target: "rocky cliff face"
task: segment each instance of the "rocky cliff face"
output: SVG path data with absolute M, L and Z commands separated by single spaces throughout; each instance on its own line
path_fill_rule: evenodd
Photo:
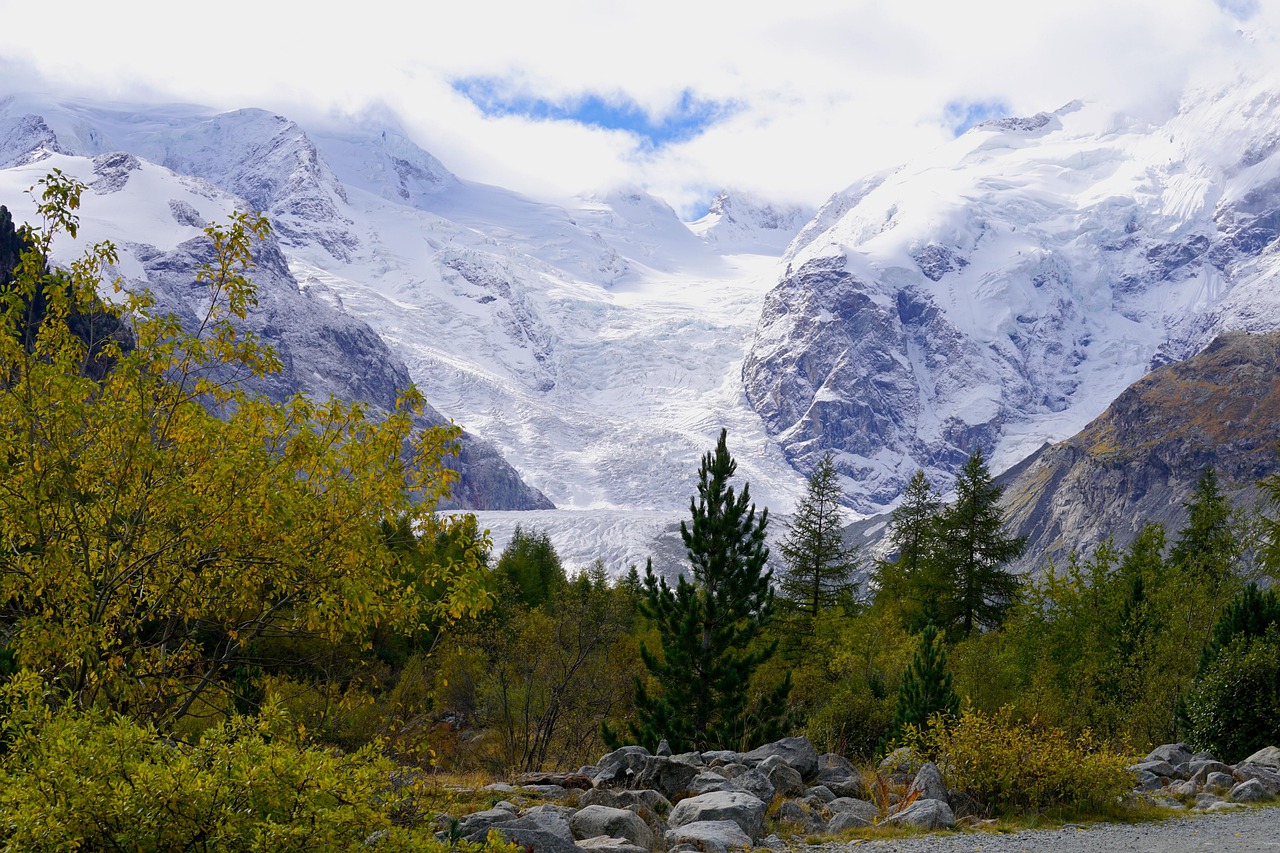
M 1126 546 L 1146 523 L 1162 522 L 1172 538 L 1188 519 L 1185 505 L 1206 466 L 1214 466 L 1221 492 L 1237 505 L 1250 510 L 1264 499 L 1258 482 L 1280 473 L 1280 333 L 1227 332 L 1191 359 L 1160 366 L 1127 389 L 1098 417 L 1073 438 L 1046 445 L 995 478 L 1005 491 L 1002 503 L 1008 532 L 1028 537 L 1027 551 L 1013 567 L 1024 572 L 1036 572 L 1050 559 L 1061 562 L 1073 551 L 1084 554 L 1111 536 L 1117 547 Z M 887 556 L 887 515 L 876 515 L 847 526 L 845 541 L 871 557 Z
M 1030 537 L 1026 566 L 1041 564 L 1045 556 L 1061 559 L 1072 550 L 1087 551 L 1110 535 L 1123 547 L 1148 522 L 1163 522 L 1172 535 L 1186 522 L 1185 504 L 1205 466 L 1214 466 L 1222 492 L 1247 507 L 1259 499 L 1258 481 L 1280 472 L 1280 332 L 1262 334 L 1224 333 L 1194 358 L 1160 367 L 1122 393 L 1104 413 L 1071 439 L 1045 448 L 1003 476 L 1005 516 L 1012 532 Z

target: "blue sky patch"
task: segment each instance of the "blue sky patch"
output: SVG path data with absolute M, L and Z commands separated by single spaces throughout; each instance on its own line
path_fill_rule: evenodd
M 1258 0 L 1215 0 L 1218 6 L 1239 21 L 1245 21 L 1256 15 L 1259 10 Z
M 963 101 L 957 100 L 949 102 L 944 109 L 943 124 L 951 129 L 954 136 L 959 136 L 980 122 L 1007 117 L 1011 114 L 1011 106 L 1003 100 L 992 99 L 983 101 Z
M 734 112 L 735 108 L 731 103 L 702 100 L 688 90 L 684 91 L 674 109 L 656 120 L 630 99 L 588 93 L 560 102 L 512 91 L 502 80 L 495 78 L 471 77 L 453 81 L 453 89 L 471 101 L 488 116 L 522 116 L 537 120 L 571 121 L 593 127 L 630 132 L 646 140 L 655 147 L 692 138 Z

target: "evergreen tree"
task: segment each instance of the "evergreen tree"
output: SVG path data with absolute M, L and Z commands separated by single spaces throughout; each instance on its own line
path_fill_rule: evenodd
M 1169 561 L 1214 590 L 1219 589 L 1231 576 L 1244 551 L 1243 542 L 1233 516 L 1232 507 L 1219 489 L 1214 468 L 1208 465 L 1203 471 L 1190 499 L 1185 505 L 1189 515 L 1188 523 L 1180 532 L 1179 539 L 1170 553 Z
M 812 632 L 812 624 L 822 610 L 830 608 L 852 593 L 855 587 L 852 577 L 857 565 L 854 551 L 844 545 L 842 534 L 841 492 L 831 454 L 827 453 L 819 463 L 808 483 L 808 492 L 788 527 L 788 535 L 780 547 L 787 571 L 778 585 L 781 597 L 788 609 L 801 617 L 799 630 L 806 635 Z
M 904 625 L 911 630 L 919 630 L 931 622 L 937 623 L 942 617 L 940 603 L 946 600 L 948 587 L 936 557 L 940 532 L 942 504 L 922 469 L 916 471 L 904 492 L 902 501 L 890 516 L 889 538 L 896 553 L 896 559 L 878 561 L 876 569 L 877 596 L 881 604 L 895 608 L 901 613 Z
M 959 700 L 952 687 L 952 674 L 947 670 L 945 644 L 936 626 L 929 624 L 920 634 L 920 644 L 901 682 L 891 731 L 894 736 L 901 734 L 907 724 L 922 729 L 928 726 L 930 718 L 936 714 L 955 717 L 959 711 Z
M 948 585 L 945 615 L 947 627 L 957 627 L 961 636 L 967 637 L 976 629 L 998 626 L 1016 599 L 1021 582 L 1015 574 L 1004 568 L 1004 564 L 1020 556 L 1025 548 L 1025 537 L 1005 536 L 999 502 L 1003 489 L 995 484 L 980 448 L 972 454 L 956 481 L 957 500 L 942 514 L 940 546 L 937 553 L 941 576 Z
M 548 601 L 553 593 L 566 584 L 566 575 L 559 557 L 545 531 L 527 531 L 517 524 L 512 538 L 499 557 L 495 570 L 498 576 L 504 580 L 520 602 L 530 608 L 538 607 Z
M 642 645 L 642 661 L 662 691 L 656 696 L 637 678 L 635 703 L 638 722 L 630 729 L 637 742 L 652 747 L 665 737 L 674 751 L 748 748 L 780 737 L 785 725 L 785 701 L 790 689 L 790 676 L 751 706 L 752 678 L 757 668 L 774 654 L 777 644 L 755 642 L 773 612 L 772 572 L 765 569 L 768 553 L 765 543 L 768 509 L 757 515 L 746 484 L 739 495 L 728 483 L 736 469 L 723 430 L 714 452 L 705 454 L 699 472 L 698 496 L 690 504 L 691 524 L 681 523 L 681 533 L 693 574 L 692 582 L 681 574 L 674 589 L 654 575 L 651 562 L 646 566 L 642 611 L 655 622 L 662 648 L 661 658 Z

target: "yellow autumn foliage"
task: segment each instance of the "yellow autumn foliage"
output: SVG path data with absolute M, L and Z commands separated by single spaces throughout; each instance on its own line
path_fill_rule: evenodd
M 164 726 L 185 715 L 227 709 L 230 675 L 256 640 L 293 634 L 359 643 L 373 629 L 406 631 L 476 613 L 487 604 L 479 551 L 485 543 L 407 574 L 378 527 L 382 521 L 408 523 L 438 535 L 463 522 L 432 514 L 457 475 L 444 464 L 456 451 L 456 428 L 414 429 L 423 400 L 415 389 L 405 389 L 394 411 L 376 417 L 359 404 L 293 398 L 279 404 L 244 392 L 230 377 L 278 370 L 276 356 L 242 327 L 253 298 L 252 251 L 270 230 L 262 216 L 239 213 L 225 226 L 207 228 L 215 259 L 196 275 L 209 289 L 208 312 L 194 330 L 153 312 L 149 298 L 120 290 L 112 307 L 98 300 L 104 270 L 118 260 L 114 246 L 98 243 L 67 269 L 50 271 L 44 266 L 58 235 L 76 236 L 81 185 L 57 172 L 42 181 L 38 225 L 26 229 L 27 251 L 0 301 L 0 645 L 16 665 L 39 676 L 55 699 L 120 711 Z M 67 317 L 119 316 L 132 331 L 132 347 L 114 335 L 87 342 L 71 332 Z M 20 334 L 36 297 L 48 304 L 34 334 Z M 113 366 L 95 379 L 85 367 L 91 360 Z

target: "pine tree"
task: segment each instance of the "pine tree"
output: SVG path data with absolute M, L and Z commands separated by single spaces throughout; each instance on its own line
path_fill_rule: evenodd
M 908 724 L 922 729 L 928 726 L 930 718 L 936 714 L 955 717 L 959 710 L 959 700 L 953 689 L 951 673 L 947 671 L 945 646 L 942 636 L 935 625 L 930 624 L 925 627 L 920 636 L 920 644 L 902 680 L 891 730 L 894 736 L 900 734 Z
M 827 453 L 819 463 L 809 481 L 807 494 L 788 527 L 788 535 L 780 547 L 787 571 L 779 584 L 780 595 L 788 610 L 800 616 L 800 633 L 811 633 L 813 620 L 824 610 L 833 607 L 856 588 L 852 576 L 857 566 L 854 551 L 844 545 L 842 534 L 841 492 L 831 453 Z
M 900 611 L 905 626 L 911 630 L 919 630 L 929 623 L 941 621 L 942 617 L 940 603 L 946 600 L 949 588 L 936 557 L 938 549 L 942 503 L 922 470 L 917 470 L 904 492 L 902 501 L 891 514 L 888 535 L 896 555 L 895 560 L 879 560 L 876 569 L 877 596 L 882 605 L 889 605 Z
M 1025 548 L 1025 537 L 1010 537 L 1003 533 L 1003 519 L 999 504 L 1003 489 L 995 484 L 980 449 L 973 452 L 956 481 L 957 500 L 941 515 L 941 543 L 937 553 L 942 577 L 949 586 L 944 614 L 946 627 L 956 627 L 962 637 L 968 637 L 975 629 L 997 627 L 1016 599 L 1021 583 L 1015 574 L 1004 568 L 1004 564 L 1020 556 Z
M 1234 522 L 1231 505 L 1219 489 L 1214 468 L 1208 465 L 1202 473 L 1190 499 L 1185 505 L 1189 515 L 1188 523 L 1180 532 L 1179 539 L 1170 553 L 1169 561 L 1217 590 L 1230 576 L 1243 552 L 1241 537 Z
M 738 495 L 728 483 L 736 468 L 722 431 L 716 450 L 703 456 L 696 499 L 690 499 L 691 524 L 681 523 L 681 533 L 692 569 L 693 581 L 680 576 L 674 589 L 654 575 L 651 562 L 646 566 L 642 611 L 655 622 L 662 646 L 661 658 L 642 645 L 642 661 L 662 691 L 652 695 L 638 678 L 635 703 L 639 725 L 632 724 L 632 734 L 639 743 L 653 747 L 665 737 L 674 751 L 747 748 L 779 737 L 785 724 L 785 700 L 791 686 L 789 677 L 750 707 L 752 678 L 757 668 L 775 653 L 776 643 L 755 643 L 773 612 L 772 572 L 765 569 L 768 553 L 765 543 L 767 508 L 757 517 L 746 484 Z

